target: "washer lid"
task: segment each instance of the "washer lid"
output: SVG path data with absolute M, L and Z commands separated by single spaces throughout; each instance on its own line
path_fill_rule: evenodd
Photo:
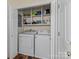
M 44 31 L 38 31 L 38 34 L 50 34 L 50 31 L 42 30 Z

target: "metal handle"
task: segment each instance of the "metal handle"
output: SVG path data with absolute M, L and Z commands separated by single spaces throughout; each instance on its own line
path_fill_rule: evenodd
M 67 53 L 67 56 L 71 56 L 71 52 L 69 50 Z

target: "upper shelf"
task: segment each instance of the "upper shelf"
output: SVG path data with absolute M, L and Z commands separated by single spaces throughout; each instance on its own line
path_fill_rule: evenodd
M 25 24 L 26 27 L 26 25 L 29 26 L 50 26 L 50 24 Z

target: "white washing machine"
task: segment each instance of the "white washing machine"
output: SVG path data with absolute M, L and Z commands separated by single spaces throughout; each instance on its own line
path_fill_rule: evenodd
M 36 32 L 26 32 L 19 34 L 19 53 L 22 54 L 30 56 L 34 56 L 34 37 Z

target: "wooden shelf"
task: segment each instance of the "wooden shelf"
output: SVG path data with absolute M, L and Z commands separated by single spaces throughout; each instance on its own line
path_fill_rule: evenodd
M 31 16 L 34 17 L 41 17 L 41 15 L 37 15 L 35 16 Z
M 50 24 L 23 24 L 26 26 L 50 26 Z
M 50 16 L 50 14 L 44 14 L 46 15 L 42 15 L 45 16 Z

